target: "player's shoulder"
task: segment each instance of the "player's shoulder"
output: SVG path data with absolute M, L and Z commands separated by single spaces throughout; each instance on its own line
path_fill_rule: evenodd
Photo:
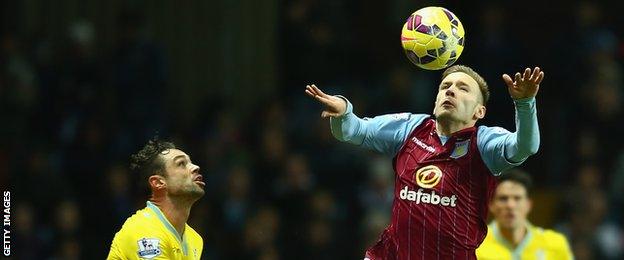
M 431 117 L 431 115 L 425 114 L 418 114 L 407 112 L 401 112 L 397 113 L 394 113 L 384 114 L 377 117 L 380 118 L 386 121 L 394 121 L 398 122 L 403 121 L 422 121 L 426 119 Z M 371 119 L 369 118 L 364 118 L 367 119 Z
M 502 127 L 494 126 L 493 127 L 480 125 L 477 129 L 477 143 L 480 150 L 491 141 L 498 140 L 500 140 L 499 137 L 503 137 L 511 133 L 511 132 L 506 129 Z
M 197 237 L 201 239 L 201 235 L 193 228 L 190 225 L 186 224 L 186 228 L 185 232 L 189 232 L 190 235 L 194 237 Z
M 553 246 L 564 246 L 568 244 L 567 238 L 561 233 L 551 229 L 547 229 L 539 227 L 533 227 L 532 230 L 535 235 L 540 237 L 540 241 L 549 244 Z
M 495 135 L 495 136 L 508 134 L 512 132 L 502 127 L 496 126 L 489 126 L 481 125 L 477 128 L 477 132 L 479 136 L 486 136 Z
M 491 222 L 493 223 L 488 224 L 487 229 L 487 233 L 485 238 L 484 241 L 488 240 L 495 241 L 495 228 L 496 230 L 495 224 L 496 226 L 495 222 Z
M 431 118 L 431 116 L 427 114 L 417 114 L 406 112 L 401 113 L 396 113 L 386 114 L 374 117 L 373 119 L 369 118 L 364 118 L 365 121 L 369 121 L 373 124 L 380 128 L 397 130 L 405 131 L 406 135 L 414 129 L 424 124 L 425 121 L 429 118 Z
M 150 209 L 147 207 L 137 211 L 125 221 L 121 228 L 115 236 L 115 238 L 124 239 L 134 239 L 138 237 L 156 236 L 160 236 L 162 232 L 162 228 L 160 228 L 158 216 Z
M 120 230 L 115 235 L 111 247 L 111 254 L 123 255 L 123 259 L 128 257 L 137 255 L 141 258 L 153 258 L 163 254 L 163 249 L 169 246 L 171 237 L 167 234 L 167 230 L 164 228 L 155 212 L 148 207 L 137 211 L 125 221 Z
M 499 259 L 504 258 L 503 255 L 507 254 L 506 247 L 497 240 L 494 234 L 494 229 L 488 224 L 488 231 L 486 236 L 482 242 L 476 250 L 476 254 L 478 259 Z
M 143 208 L 137 211 L 131 216 L 128 218 L 124 224 L 124 227 L 133 228 L 131 227 L 144 226 L 152 226 L 158 223 L 159 220 L 157 215 L 148 207 Z
M 203 244 L 203 239 L 199 233 L 189 225 L 187 224 L 186 223 L 186 228 L 185 232 L 189 232 L 187 233 L 190 239 L 197 241 L 201 244 Z

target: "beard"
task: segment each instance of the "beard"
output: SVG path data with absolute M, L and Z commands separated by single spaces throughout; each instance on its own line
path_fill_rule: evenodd
M 186 191 L 188 192 L 186 192 L 189 196 L 193 197 L 197 197 L 198 198 L 202 197 L 205 193 L 204 189 L 198 186 L 199 185 L 194 185 L 194 187 Z
M 172 196 L 188 199 L 195 200 L 201 198 L 205 193 L 204 189 L 197 184 L 193 182 L 189 183 L 191 184 L 187 184 L 177 190 L 171 191 L 168 193 Z
M 189 195 L 189 197 L 194 197 L 198 198 L 202 197 L 205 193 L 204 189 L 200 186 L 197 184 L 193 182 L 192 185 L 185 190 L 185 193 Z

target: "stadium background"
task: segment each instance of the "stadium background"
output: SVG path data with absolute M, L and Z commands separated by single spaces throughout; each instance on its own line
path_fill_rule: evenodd
M 100 259 L 107 254 L 110 240 L 128 215 L 145 205 L 145 194 L 137 188 L 138 179 L 128 171 L 128 156 L 156 134 L 172 140 L 191 155 L 206 179 L 206 196 L 195 205 L 189 222 L 205 238 L 204 259 L 361 259 L 365 247 L 374 241 L 389 219 L 393 183 L 390 160 L 332 139 L 327 121 L 319 119 L 320 106 L 303 94 L 305 84 L 314 83 L 330 93 L 340 93 L 351 99 L 360 117 L 403 111 L 430 113 L 440 72 L 418 70 L 403 55 L 398 38 L 403 21 L 413 10 L 438 3 L 431 1 L 316 0 L 106 1 L 45 1 L 2 1 L 0 60 L 0 184 L 12 191 L 14 259 Z M 578 259 L 617 259 L 623 257 L 623 234 L 624 146 L 622 141 L 624 32 L 621 3 L 615 1 L 489 2 L 458 1 L 442 4 L 460 17 L 467 31 L 466 49 L 458 62 L 475 67 L 489 82 L 492 95 L 484 125 L 499 125 L 513 131 L 513 106 L 499 75 L 539 64 L 547 73 L 537 100 L 542 139 L 539 153 L 523 164 L 536 181 L 535 206 L 530 218 L 535 224 L 559 230 L 568 236 Z

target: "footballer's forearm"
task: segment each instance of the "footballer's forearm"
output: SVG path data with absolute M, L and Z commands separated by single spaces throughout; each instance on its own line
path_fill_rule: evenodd
M 514 100 L 515 108 L 515 112 L 516 132 L 510 136 L 505 146 L 507 158 L 511 161 L 517 162 L 522 161 L 534 154 L 537 153 L 540 142 L 540 136 L 537 118 L 536 101 L 534 97 L 529 98 Z
M 344 114 L 338 117 L 330 117 L 330 126 L 332 134 L 335 138 L 341 141 L 346 142 L 357 145 L 361 145 L 365 137 L 366 132 L 364 130 L 365 126 L 364 121 L 353 113 L 353 106 L 345 97 L 339 96 L 344 99 L 347 105 L 346 110 Z

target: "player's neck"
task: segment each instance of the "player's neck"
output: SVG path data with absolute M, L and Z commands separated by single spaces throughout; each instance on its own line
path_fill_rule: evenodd
M 151 201 L 160 209 L 167 219 L 173 226 L 181 237 L 183 235 L 186 223 L 190 214 L 190 210 L 194 201 L 184 200 L 174 198 L 167 196 L 159 198 L 152 198 Z
M 441 120 L 437 119 L 436 122 L 436 130 L 438 134 L 439 135 L 449 137 L 454 133 L 467 128 L 474 126 L 474 123 L 469 123 L 451 120 Z
M 528 229 L 527 229 L 526 225 L 521 225 L 520 227 L 508 229 L 502 228 L 501 229 L 499 225 L 499 230 L 504 239 L 506 240 L 515 248 L 520 244 L 525 237 L 527 233 Z

